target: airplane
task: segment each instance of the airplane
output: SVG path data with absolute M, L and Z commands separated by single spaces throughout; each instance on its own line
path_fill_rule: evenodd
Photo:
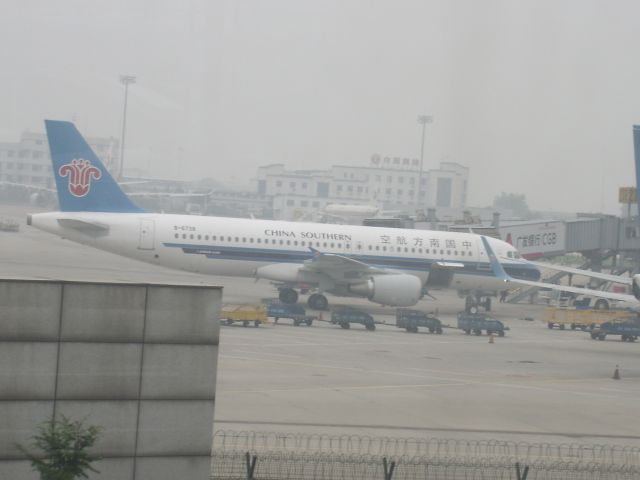
M 139 208 L 122 190 L 73 124 L 65 121 L 45 120 L 59 201 L 60 211 L 28 215 L 27 221 L 29 225 L 79 243 L 127 257 L 171 268 L 213 275 L 249 277 L 271 281 L 279 290 L 279 299 L 286 304 L 298 303 L 299 292 L 311 293 L 306 304 L 312 309 L 323 310 L 328 308 L 327 295 L 365 298 L 385 306 L 412 306 L 433 289 L 449 288 L 457 290 L 461 297 L 466 296 L 466 308 L 471 309 L 481 303 L 490 310 L 490 299 L 486 294 L 504 288 L 503 281 L 494 276 L 480 236 L 470 233 L 305 223 L 267 220 L 148 213 Z M 512 245 L 491 237 L 490 244 L 506 261 L 504 268 L 514 278 L 536 282 L 540 277 L 539 269 L 523 259 Z

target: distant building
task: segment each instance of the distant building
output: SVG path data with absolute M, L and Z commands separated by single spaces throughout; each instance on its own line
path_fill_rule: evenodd
M 468 168 L 453 162 L 441 162 L 438 169 L 424 170 L 421 176 L 417 159 L 382 157 L 373 154 L 370 166 L 357 166 L 335 165 L 328 170 L 287 170 L 283 164 L 274 164 L 258 168 L 256 192 L 272 200 L 274 219 L 296 220 L 323 209 L 328 204 L 372 205 L 382 209 L 411 213 L 431 207 L 458 210 L 466 207 L 467 195 Z
M 34 187 L 55 188 L 54 184 L 48 142 L 45 134 L 29 132 L 23 132 L 19 142 L 8 142 L 0 143 L 0 181 L 29 185 Z M 116 138 L 86 137 L 87 142 L 111 172 L 117 171 L 119 155 L 119 142 Z

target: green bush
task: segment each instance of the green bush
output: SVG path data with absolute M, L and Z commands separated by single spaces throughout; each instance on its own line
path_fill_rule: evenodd
M 21 445 L 16 445 L 27 457 L 31 462 L 32 468 L 39 472 L 41 480 L 73 480 L 79 478 L 88 478 L 88 472 L 100 473 L 90 465 L 99 458 L 88 453 L 89 448 L 96 442 L 102 429 L 100 426 L 84 425 L 84 420 L 73 421 L 62 415 L 58 420 L 54 419 L 41 423 L 37 428 L 38 432 L 32 438 L 32 446 L 38 453 L 32 453 Z

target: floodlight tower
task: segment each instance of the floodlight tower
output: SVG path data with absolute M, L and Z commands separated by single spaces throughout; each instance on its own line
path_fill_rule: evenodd
M 422 125 L 421 150 L 420 148 L 420 161 L 418 183 L 417 201 L 420 208 L 424 208 L 424 204 L 422 202 L 422 183 L 423 173 L 424 151 L 426 125 L 433 122 L 433 116 L 423 114 L 417 117 L 417 123 Z
M 136 84 L 136 76 L 132 75 L 120 75 L 120 82 L 124 85 L 125 89 L 124 104 L 122 125 L 121 146 L 120 160 L 119 164 L 118 179 L 122 180 L 123 176 L 125 143 L 126 125 L 127 106 L 128 96 L 128 88 L 130 84 Z

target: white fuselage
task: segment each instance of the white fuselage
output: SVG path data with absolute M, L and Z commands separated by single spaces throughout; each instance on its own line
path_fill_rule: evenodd
M 306 223 L 184 215 L 133 213 L 53 212 L 30 215 L 29 223 L 35 227 L 96 248 L 131 258 L 172 268 L 213 275 L 254 277 L 260 267 L 276 264 L 300 264 L 313 257 L 313 250 L 348 257 L 374 267 L 415 275 L 425 284 L 433 264 L 450 265 L 454 273 L 452 281 L 447 287 L 466 292 L 500 290 L 505 285 L 493 276 L 486 254 L 478 235 L 468 233 Z M 525 261 L 514 258 L 502 264 L 513 275 L 538 279 L 538 270 Z M 506 258 L 508 252 L 515 251 L 510 244 L 490 238 L 492 247 L 498 256 Z

